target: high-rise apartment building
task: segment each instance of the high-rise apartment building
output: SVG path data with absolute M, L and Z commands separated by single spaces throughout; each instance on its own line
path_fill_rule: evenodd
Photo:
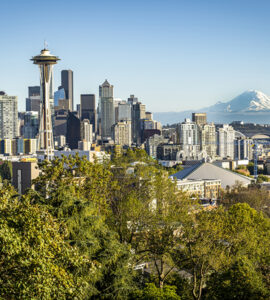
M 126 146 L 130 146 L 132 142 L 131 129 L 131 121 L 121 121 L 113 125 L 113 138 L 116 145 Z
M 190 119 L 185 119 L 185 121 L 178 125 L 178 131 L 179 141 L 180 145 L 199 145 L 199 129 L 197 124 L 193 122 L 190 121 Z
M 80 130 L 80 137 L 81 141 L 85 141 L 91 143 L 92 143 L 93 137 L 93 127 L 89 120 L 87 119 L 85 119 L 81 121 Z
M 216 156 L 217 152 L 216 133 L 216 129 L 214 123 L 210 123 L 212 124 L 206 124 L 201 126 L 200 129 L 200 135 L 201 149 L 202 151 L 206 151 L 207 155 L 213 158 L 214 157 Z
M 71 70 L 62 70 L 61 73 L 61 86 L 65 91 L 66 100 L 68 101 L 68 109 L 71 111 L 73 111 L 74 100 L 73 89 L 73 71 Z
M 189 119 L 185 119 L 185 121 L 178 125 L 177 131 L 178 135 L 179 143 L 180 144 L 183 151 L 183 158 L 188 159 L 196 159 L 198 156 L 200 149 L 200 141 L 199 126 L 195 123 L 190 121 L 192 120 Z
M 0 95 L 0 139 L 12 139 L 18 136 L 18 119 L 17 96 L 9 96 L 5 94 L 4 95 Z
M 192 122 L 196 123 L 196 124 L 201 126 L 202 125 L 208 124 L 207 123 L 207 117 L 206 113 L 192 113 Z
M 100 86 L 99 87 L 99 115 L 101 126 L 101 135 L 103 139 L 112 137 L 112 126 L 114 125 L 115 121 L 115 111 L 113 95 L 113 85 L 110 85 L 108 81 L 106 79 L 105 82 Z
M 234 159 L 234 147 L 235 131 L 232 126 L 228 125 L 229 124 L 224 124 L 223 127 L 219 128 L 218 133 L 218 154 L 221 158 L 225 158 L 230 157 L 228 158 Z
M 82 94 L 80 98 L 80 116 L 81 120 L 87 119 L 91 122 L 89 123 L 92 124 L 93 132 L 96 132 L 97 130 L 97 119 L 96 102 L 95 95 L 93 94 Z

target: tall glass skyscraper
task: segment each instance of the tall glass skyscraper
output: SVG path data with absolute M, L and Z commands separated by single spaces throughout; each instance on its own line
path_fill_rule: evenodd
M 115 111 L 113 95 L 113 85 L 110 85 L 108 81 L 106 79 L 105 82 L 100 86 L 99 87 L 99 112 L 100 116 L 99 116 L 101 124 L 101 134 L 102 138 L 108 138 L 112 137 L 112 126 L 114 125 L 115 121 Z
M 92 124 L 93 132 L 96 132 L 97 128 L 97 121 L 96 102 L 95 95 L 93 94 L 82 94 L 80 98 L 80 114 L 81 120 L 87 119 L 91 122 L 89 123 Z
M 69 102 L 68 107 L 70 111 L 73 111 L 73 103 L 74 99 L 73 92 L 73 71 L 71 70 L 62 70 L 61 73 L 61 85 L 64 90 L 65 90 L 65 94 L 66 98 L 68 101 Z

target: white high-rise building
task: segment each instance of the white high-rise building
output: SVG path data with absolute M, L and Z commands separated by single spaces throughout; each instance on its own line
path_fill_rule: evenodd
M 116 145 L 120 145 L 123 146 L 125 145 L 130 146 L 132 142 L 131 127 L 131 121 L 120 121 L 113 126 L 113 137 Z
M 85 141 L 90 143 L 91 144 L 93 140 L 93 127 L 89 120 L 87 119 L 83 119 L 85 120 L 81 121 L 80 130 L 81 141 Z
M 232 126 L 228 125 L 229 124 L 224 124 L 223 127 L 219 128 L 218 133 L 218 155 L 222 158 L 229 158 L 234 159 L 234 145 L 235 135 L 235 131 Z
M 0 94 L 0 139 L 12 139 L 18 136 L 18 119 L 17 96 L 9 96 L 2 92 Z
M 216 134 L 216 130 L 214 122 L 209 124 L 205 124 L 200 127 L 201 129 L 200 133 L 201 133 L 200 139 L 201 141 L 201 149 L 202 151 L 206 151 L 207 155 L 213 158 L 215 157 L 217 153 Z
M 185 119 L 185 122 L 181 122 L 183 123 L 179 124 L 178 129 L 179 141 L 180 145 L 199 145 L 199 129 L 197 124 L 193 122 L 192 123 L 190 119 Z
M 185 121 L 178 125 L 177 131 L 178 135 L 179 143 L 181 146 L 183 152 L 182 156 L 186 159 L 197 159 L 200 149 L 199 129 L 198 125 L 190 120 L 191 119 L 185 119 Z

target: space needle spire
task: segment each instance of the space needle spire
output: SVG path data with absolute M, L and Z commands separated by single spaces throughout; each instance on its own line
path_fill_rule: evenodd
M 39 129 L 38 144 L 38 153 L 45 156 L 43 157 L 49 160 L 53 158 L 54 152 L 54 144 L 53 135 L 52 120 L 50 104 L 50 89 L 53 73 L 53 65 L 56 64 L 59 59 L 58 57 L 51 54 L 47 47 L 45 42 L 44 47 L 39 55 L 32 57 L 33 63 L 39 65 L 40 73 L 40 94 L 41 98 L 40 119 Z

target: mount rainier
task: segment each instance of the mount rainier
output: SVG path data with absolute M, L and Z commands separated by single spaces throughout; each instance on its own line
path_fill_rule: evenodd
M 232 113 L 251 112 L 255 112 L 270 111 L 270 97 L 263 93 L 259 91 L 255 90 L 250 90 L 241 94 L 230 101 L 225 103 L 223 102 L 218 102 L 214 105 L 204 109 L 201 109 L 207 112 L 225 112 Z
M 209 122 L 224 123 L 229 123 L 233 121 L 242 121 L 246 122 L 263 124 L 270 123 L 270 97 L 260 91 L 256 90 L 249 90 L 244 92 L 238 96 L 227 102 L 218 102 L 211 106 L 200 109 L 188 110 L 180 112 L 169 112 L 155 113 L 154 116 L 156 120 L 161 122 L 163 125 L 176 123 L 183 122 L 185 118 L 190 118 L 192 112 L 207 112 L 207 118 Z

